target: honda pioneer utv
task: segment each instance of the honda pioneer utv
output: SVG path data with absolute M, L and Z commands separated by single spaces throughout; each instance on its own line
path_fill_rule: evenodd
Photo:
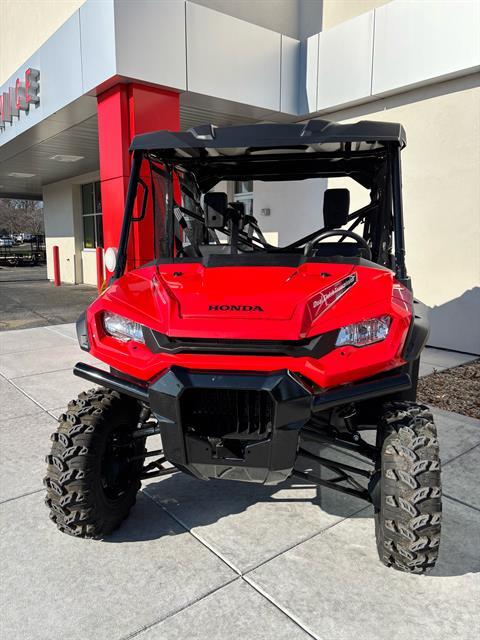
M 179 133 L 163 131 L 136 136 L 131 146 L 132 167 L 118 249 L 106 249 L 106 266 L 111 274 L 101 294 L 76 323 L 80 347 L 111 367 L 108 371 L 78 362 L 73 373 L 100 386 L 71 401 L 54 434 L 45 482 L 50 516 L 60 530 L 73 536 L 102 538 L 118 527 L 133 505 L 142 480 L 182 471 L 202 480 L 225 479 L 273 485 L 295 477 L 360 498 L 374 506 L 377 549 L 383 564 L 407 572 L 422 573 L 434 566 L 438 554 L 441 512 L 440 464 L 435 425 L 428 407 L 415 403 L 420 356 L 429 328 L 420 303 L 414 299 L 405 264 L 400 155 L 406 137 L 401 125 L 366 121 L 345 125 L 316 120 L 304 124 L 264 124 L 218 128 L 209 124 Z M 234 192 L 252 190 L 252 182 L 267 204 L 272 188 L 279 189 L 288 243 L 271 230 L 275 212 L 260 225 L 253 213 L 251 200 Z M 326 189 L 326 179 L 351 183 L 355 194 L 367 193 L 367 204 L 350 213 L 350 191 L 344 187 Z M 146 451 L 146 438 L 160 433 L 162 449 Z M 310 232 L 302 237 L 306 218 L 313 223 Z M 308 211 L 299 193 L 310 193 Z

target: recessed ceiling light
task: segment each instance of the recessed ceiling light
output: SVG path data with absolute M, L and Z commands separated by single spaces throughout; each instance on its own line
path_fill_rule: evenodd
M 66 155 L 61 154 L 57 154 L 49 158 L 52 160 L 60 162 L 76 162 L 81 160 L 84 159 L 84 156 Z
M 16 172 L 12 172 L 8 174 L 7 175 L 14 178 L 30 178 L 35 176 L 37 174 L 30 173 Z

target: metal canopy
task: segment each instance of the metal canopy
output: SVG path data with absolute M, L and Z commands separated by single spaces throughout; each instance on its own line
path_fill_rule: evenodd
M 78 101 L 70 106 L 68 111 L 64 109 L 53 116 L 34 126 L 31 130 L 0 147 L 0 198 L 17 198 L 42 199 L 43 186 L 52 183 L 99 171 L 98 142 L 98 131 L 95 99 L 84 98 L 81 106 Z M 208 108 L 201 108 L 193 104 L 180 106 L 180 121 L 183 128 L 193 127 L 209 119 L 213 120 L 221 126 L 243 123 L 252 123 L 252 118 L 242 115 L 215 111 Z M 75 155 L 84 158 L 76 162 L 60 162 L 50 159 L 57 154 Z M 25 173 L 33 175 L 27 179 L 8 175 L 12 173 Z M 74 116 L 86 114 L 94 112 L 76 124 Z M 26 134 L 30 134 L 31 138 L 26 140 Z M 53 136 L 50 131 L 56 131 Z
M 42 141 L 39 124 L 37 135 L 40 141 L 17 153 L 12 152 L 11 157 L 0 160 L 0 198 L 17 198 L 42 199 L 43 186 L 52 183 L 97 171 L 99 166 L 97 116 L 93 116 L 78 124 L 70 127 L 52 136 L 46 137 Z M 77 157 L 77 161 L 61 161 L 61 155 Z M 2 149 L 6 155 L 9 149 Z
M 323 151 L 331 153 L 338 152 L 342 155 L 351 151 L 358 152 L 369 152 L 381 149 L 390 144 L 402 148 L 406 145 L 406 134 L 401 124 L 369 121 L 362 121 L 350 124 L 339 124 L 324 120 L 311 120 L 305 124 L 259 124 L 224 127 L 216 127 L 210 124 L 192 128 L 185 132 L 160 131 L 135 136 L 129 150 L 164 151 L 160 155 L 171 158 L 182 159 L 186 157 L 225 156 L 243 155 L 249 150 L 276 149 L 289 148 L 296 152 L 316 152 Z

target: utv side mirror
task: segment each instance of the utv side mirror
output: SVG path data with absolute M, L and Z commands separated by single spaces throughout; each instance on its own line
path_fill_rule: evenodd
M 331 189 L 327 189 L 324 193 L 323 211 L 324 227 L 326 229 L 336 229 L 340 228 L 347 223 L 350 203 L 350 194 L 348 189 L 344 188 L 333 188 Z
M 204 205 L 206 221 L 206 227 L 212 229 L 219 228 L 223 228 L 225 224 L 225 218 L 228 207 L 228 198 L 226 193 L 220 192 L 211 192 L 204 195 Z

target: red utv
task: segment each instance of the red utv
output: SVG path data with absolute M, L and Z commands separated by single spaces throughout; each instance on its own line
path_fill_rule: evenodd
M 428 407 L 415 403 L 420 354 L 429 331 L 421 306 L 414 298 L 405 265 L 400 154 L 406 139 L 401 125 L 366 121 L 345 125 L 316 120 L 303 124 L 265 124 L 219 128 L 209 125 L 178 133 L 163 131 L 138 136 L 132 141 L 132 169 L 118 251 L 110 248 L 105 259 L 112 274 L 103 292 L 76 323 L 80 347 L 110 366 L 109 372 L 78 362 L 73 373 L 101 386 L 72 400 L 55 433 L 45 481 L 50 516 L 61 531 L 75 536 L 101 538 L 113 531 L 129 513 L 143 479 L 181 471 L 201 480 L 216 479 L 275 484 L 294 476 L 360 498 L 374 505 L 378 553 L 384 565 L 419 574 L 434 566 L 438 554 L 441 512 L 440 463 L 435 427 Z M 229 186 L 235 181 L 312 183 L 313 179 L 343 178 L 369 195 L 367 205 L 350 213 L 350 192 L 343 187 L 324 190 L 322 225 L 285 246 L 277 246 L 254 217 L 251 200 L 236 201 Z M 162 450 L 146 452 L 146 437 L 161 433 Z M 291 237 L 299 223 L 297 210 L 290 210 Z

